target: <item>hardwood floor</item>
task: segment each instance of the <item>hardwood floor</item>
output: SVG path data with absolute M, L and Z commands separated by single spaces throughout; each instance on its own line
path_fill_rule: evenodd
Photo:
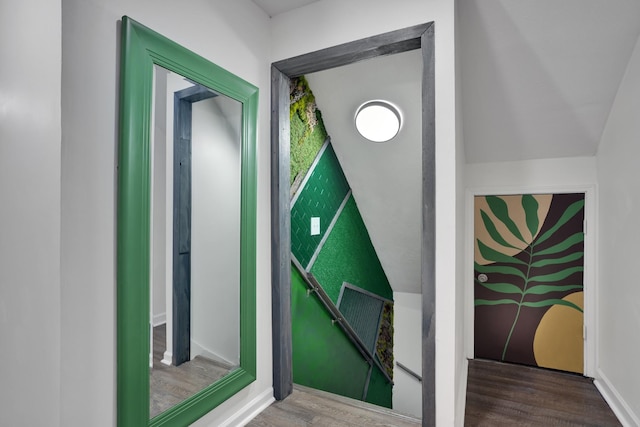
M 465 426 L 595 426 L 600 427 L 621 425 L 590 379 L 577 375 L 543 369 L 482 360 L 470 360 L 469 365 Z
M 292 394 L 282 401 L 274 403 L 246 425 L 250 427 L 295 427 L 311 426 L 334 427 L 368 427 L 379 426 L 412 427 L 422 426 L 420 420 L 392 412 L 391 410 L 340 396 L 295 385 Z
M 153 328 L 154 347 L 153 356 L 153 368 L 150 372 L 150 417 L 152 418 L 177 404 L 213 383 L 230 371 L 230 367 L 225 366 L 203 357 L 197 356 L 192 360 L 184 363 L 177 367 L 164 365 L 162 361 L 166 340 L 165 324 Z
M 621 425 L 590 379 L 578 375 L 530 367 L 483 360 L 470 360 L 467 392 L 467 402 L 464 425 L 469 427 L 482 426 L 494 427 L 509 426 L 581 426 L 605 427 Z M 421 426 L 420 420 L 402 415 L 377 406 L 296 385 L 292 395 L 280 402 L 275 402 L 250 422 L 248 427 L 337 426 Z
M 537 368 L 483 360 L 470 360 L 469 368 L 465 420 L 464 425 L 471 427 L 479 426 L 496 427 L 556 426 L 605 427 L 621 425 L 590 379 L 578 375 Z M 296 385 L 293 394 L 282 401 L 273 404 L 246 425 L 250 427 L 329 426 L 359 427 L 364 426 L 421 426 L 420 420 L 394 413 L 390 410 L 350 399 Z

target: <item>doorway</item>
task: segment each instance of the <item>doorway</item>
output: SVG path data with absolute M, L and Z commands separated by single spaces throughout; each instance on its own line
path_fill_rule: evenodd
M 272 173 L 271 193 L 272 221 L 272 303 L 273 328 L 274 396 L 280 401 L 291 393 L 293 385 L 292 376 L 291 321 L 290 298 L 291 286 L 289 174 L 289 90 L 291 78 L 332 68 L 375 57 L 417 49 L 421 49 L 423 66 L 422 81 L 422 254 L 422 365 L 423 425 L 435 425 L 435 214 L 435 197 L 434 58 L 434 30 L 432 22 L 368 38 L 288 59 L 272 64 L 272 125 L 271 129 Z
M 584 374 L 585 370 L 584 320 L 585 212 L 585 193 L 546 194 L 475 195 L 473 203 L 474 221 L 474 357 L 522 364 Z

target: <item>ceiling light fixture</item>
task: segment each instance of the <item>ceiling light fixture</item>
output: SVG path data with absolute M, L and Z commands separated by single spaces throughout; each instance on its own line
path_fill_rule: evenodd
M 356 110 L 355 121 L 356 128 L 363 137 L 373 142 L 385 142 L 394 138 L 398 133 L 402 124 L 402 118 L 400 112 L 396 106 L 384 100 L 372 100 L 364 103 Z

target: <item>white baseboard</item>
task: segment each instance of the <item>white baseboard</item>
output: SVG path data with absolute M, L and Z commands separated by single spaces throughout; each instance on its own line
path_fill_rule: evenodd
M 469 360 L 465 358 L 462 363 L 461 370 L 458 382 L 458 392 L 456 398 L 455 425 L 458 427 L 462 427 L 464 424 L 466 404 L 466 395 L 468 380 L 468 370 Z
M 165 313 L 161 313 L 153 316 L 153 327 L 155 327 L 166 323 L 166 311 Z
M 160 362 L 168 366 L 171 366 L 173 362 L 172 361 L 172 352 L 168 351 L 165 351 L 163 355 L 163 359 Z
M 597 372 L 597 379 L 593 380 L 595 385 L 616 416 L 624 427 L 640 427 L 640 418 L 633 411 L 622 397 L 603 372 L 598 367 Z
M 214 361 L 226 367 L 231 368 L 239 365 L 239 359 L 235 363 L 230 361 L 220 355 L 215 353 L 211 350 L 201 345 L 197 342 L 193 340 L 190 341 L 191 347 L 191 359 L 192 359 L 199 355 Z
M 216 424 L 216 427 L 239 427 L 244 426 L 274 402 L 275 400 L 273 396 L 273 388 L 270 387 L 245 405 L 230 418 L 220 424 Z

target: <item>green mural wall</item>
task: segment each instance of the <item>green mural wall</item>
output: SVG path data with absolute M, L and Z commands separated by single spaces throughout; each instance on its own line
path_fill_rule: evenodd
M 301 78 L 293 82 L 291 89 L 291 155 L 292 191 L 295 195 L 291 207 L 291 252 L 301 265 L 313 274 L 335 304 L 344 281 L 390 300 L 394 299 L 393 292 L 378 258 L 353 196 L 347 198 L 350 188 L 328 137 L 313 95 L 305 80 Z M 363 400 L 391 408 L 392 396 L 392 384 L 375 364 L 369 373 L 370 366 L 339 326 L 332 324 L 330 315 L 315 295 L 307 293 L 307 286 L 297 269 L 292 266 L 292 310 L 293 372 L 294 382 L 311 387 L 362 400 L 365 387 L 369 390 Z M 382 323 L 384 327 L 376 351 L 388 373 L 392 375 L 393 359 L 393 304 L 385 304 Z M 311 236 L 311 220 L 314 216 L 320 219 L 320 234 Z M 327 147 L 322 150 L 319 143 L 321 135 Z M 329 229 L 331 222 L 335 221 L 334 227 Z M 339 210 L 345 201 L 344 209 Z
M 349 186 L 330 143 L 323 152 L 291 209 L 291 250 L 302 266 L 306 268 L 318 246 L 349 190 Z M 320 217 L 320 235 L 311 236 L 310 230 L 312 217 Z
M 293 374 L 295 383 L 361 400 L 369 368 L 368 364 L 339 326 L 333 324 L 330 316 L 322 304 L 313 294 L 308 295 L 306 285 L 297 270 L 292 269 L 292 312 Z M 380 393 L 373 386 L 372 391 L 376 395 Z
M 368 393 L 365 401 L 370 403 L 389 408 L 392 408 L 392 384 L 388 382 L 380 370 L 374 367 L 370 380 L 368 388 Z
M 475 357 L 512 362 L 583 373 L 583 346 L 582 327 L 583 323 L 584 219 L 584 194 L 542 194 L 536 195 L 484 196 L 475 198 Z
M 391 300 L 393 299 L 393 292 L 370 239 L 368 232 L 354 200 L 351 195 L 317 259 L 311 268 L 311 272 L 316 277 L 332 300 L 336 303 L 344 281 Z

